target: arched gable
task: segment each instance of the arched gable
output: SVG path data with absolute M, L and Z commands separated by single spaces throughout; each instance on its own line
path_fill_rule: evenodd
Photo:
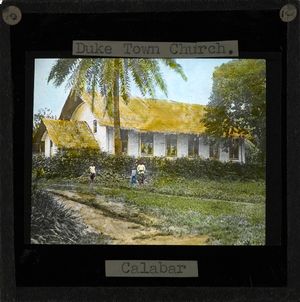
M 93 129 L 93 124 L 95 119 L 96 121 L 96 118 L 92 112 L 89 105 L 86 103 L 82 103 L 77 106 L 77 107 L 73 112 L 72 116 L 71 116 L 70 120 L 83 121 L 87 122 L 88 126 L 89 124 L 90 129 Z
M 61 113 L 59 117 L 60 120 L 71 120 L 72 116 L 74 112 L 78 107 L 79 106 L 85 102 L 77 95 L 75 95 L 75 93 L 70 92 L 70 93 L 62 109 Z

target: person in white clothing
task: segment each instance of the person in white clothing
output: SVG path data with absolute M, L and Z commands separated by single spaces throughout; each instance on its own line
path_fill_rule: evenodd
M 92 163 L 90 167 L 89 166 L 90 175 L 90 179 L 93 184 L 96 174 L 96 169 L 93 163 Z
M 144 184 L 145 174 L 146 169 L 144 164 L 142 161 L 138 164 L 137 168 L 138 178 L 139 184 Z

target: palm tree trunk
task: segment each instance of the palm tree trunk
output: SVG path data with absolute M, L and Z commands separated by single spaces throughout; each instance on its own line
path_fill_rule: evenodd
M 119 99 L 119 59 L 115 59 L 115 65 L 114 63 L 115 72 L 114 93 L 114 144 L 115 154 L 118 155 L 122 154 L 122 145 L 120 127 L 120 120 Z

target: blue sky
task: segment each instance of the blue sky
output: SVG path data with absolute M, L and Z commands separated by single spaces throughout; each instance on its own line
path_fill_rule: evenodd
M 175 101 L 206 105 L 209 101 L 209 97 L 211 93 L 212 85 L 212 75 L 215 68 L 216 67 L 231 60 L 229 59 L 177 59 L 176 61 L 181 65 L 188 79 L 186 82 L 175 72 L 164 66 L 161 67 L 161 71 L 166 82 L 168 90 L 168 95 L 167 97 L 157 89 L 156 94 L 156 98 L 161 99 L 167 99 Z M 65 86 L 65 84 L 57 88 L 51 82 L 47 84 L 47 79 L 52 66 L 55 63 L 56 59 L 35 59 L 35 66 L 34 93 L 34 113 L 38 113 L 38 110 L 46 107 L 50 109 L 54 115 L 59 116 L 64 103 L 68 95 L 69 91 Z M 143 97 L 133 83 L 131 87 L 131 95 Z

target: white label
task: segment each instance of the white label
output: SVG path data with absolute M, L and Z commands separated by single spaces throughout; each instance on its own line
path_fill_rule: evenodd
M 123 41 L 73 41 L 73 55 L 80 56 L 120 57 L 165 58 L 171 57 L 182 58 L 209 57 L 238 57 L 238 41 L 227 41 L 205 42 L 196 42 L 192 43 L 178 42 L 145 42 Z
M 105 265 L 106 277 L 181 277 L 198 277 L 198 265 L 197 261 L 179 261 L 159 260 L 161 261 L 153 260 L 106 260 Z

